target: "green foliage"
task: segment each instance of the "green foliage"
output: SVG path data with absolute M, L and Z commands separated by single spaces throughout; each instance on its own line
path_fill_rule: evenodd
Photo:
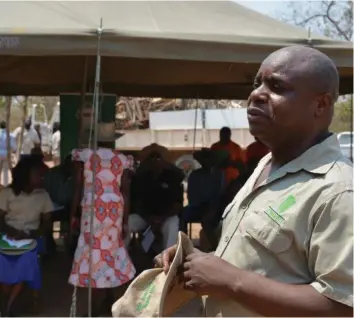
M 314 32 L 327 36 L 334 39 L 345 40 L 349 41 L 353 40 L 353 3 L 351 0 L 347 1 L 333 1 L 324 0 L 320 1 L 291 1 L 287 9 L 291 7 L 291 13 L 279 12 L 279 16 L 285 21 L 302 27 L 309 28 Z
M 353 116 L 351 108 L 353 107 L 351 98 L 346 99 L 346 100 L 336 103 L 334 111 L 334 115 L 332 123 L 330 129 L 332 132 L 336 132 L 351 131 L 352 129 L 352 123 L 353 119 L 352 116 Z

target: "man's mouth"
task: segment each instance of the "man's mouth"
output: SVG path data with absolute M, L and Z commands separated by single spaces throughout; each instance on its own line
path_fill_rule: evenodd
M 266 112 L 261 109 L 257 107 L 251 106 L 250 105 L 247 109 L 247 113 L 249 116 L 256 117 L 269 117 L 266 113 Z

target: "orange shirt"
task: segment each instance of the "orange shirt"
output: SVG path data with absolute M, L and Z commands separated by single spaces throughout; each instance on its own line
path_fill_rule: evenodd
M 246 162 L 245 154 L 242 148 L 237 144 L 231 141 L 227 144 L 223 144 L 219 142 L 214 143 L 211 147 L 212 150 L 221 150 L 228 151 L 231 161 L 240 161 L 244 163 Z M 237 168 L 232 167 L 228 167 L 223 170 L 225 174 L 225 181 L 228 183 L 233 180 L 237 178 L 240 174 Z
M 246 148 L 246 160 L 247 162 L 252 159 L 258 159 L 258 160 L 262 159 L 265 155 L 269 153 L 269 149 L 263 144 L 259 142 L 255 141 Z

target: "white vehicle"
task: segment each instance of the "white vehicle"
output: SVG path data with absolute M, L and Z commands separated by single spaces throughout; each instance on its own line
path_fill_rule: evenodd
M 354 155 L 354 143 L 353 145 L 354 136 L 353 132 L 342 132 L 337 135 L 338 140 L 340 145 L 341 150 L 343 155 L 349 158 L 353 159 Z M 352 155 L 350 155 L 350 152 L 352 152 Z

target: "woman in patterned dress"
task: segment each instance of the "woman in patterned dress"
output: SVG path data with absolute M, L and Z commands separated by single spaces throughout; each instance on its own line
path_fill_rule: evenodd
M 100 315 L 103 299 L 108 293 L 100 291 L 108 291 L 127 283 L 135 277 L 135 269 L 124 245 L 125 227 L 128 221 L 130 177 L 129 170 L 132 166 L 132 162 L 120 152 L 106 148 L 98 148 L 95 156 L 92 149 L 74 150 L 72 154 L 73 160 L 82 162 L 84 166 L 83 173 L 83 196 L 81 201 L 82 209 L 80 232 L 78 243 L 75 253 L 71 274 L 68 282 L 74 286 L 87 288 L 89 284 L 89 260 L 90 228 L 91 204 L 94 203 L 93 227 L 92 266 L 91 274 L 93 293 L 92 312 L 94 316 Z M 93 171 L 96 166 L 95 195 L 92 201 Z

